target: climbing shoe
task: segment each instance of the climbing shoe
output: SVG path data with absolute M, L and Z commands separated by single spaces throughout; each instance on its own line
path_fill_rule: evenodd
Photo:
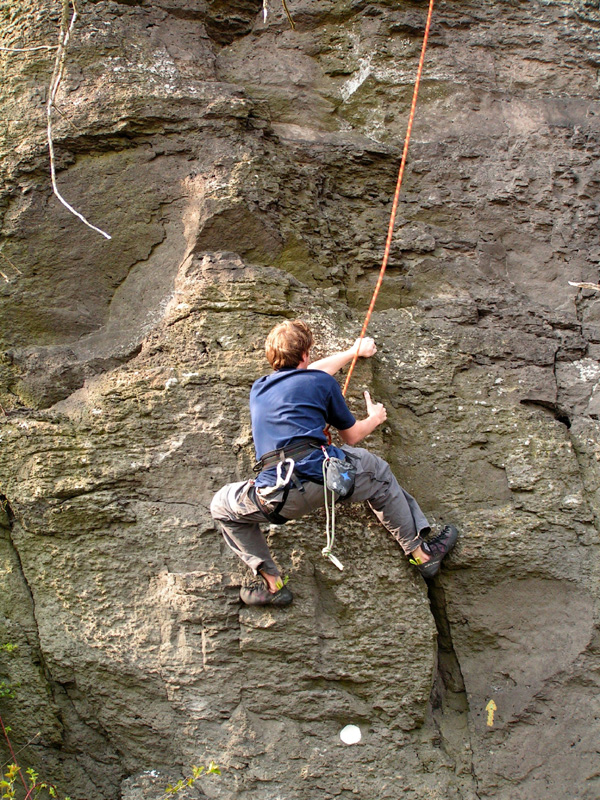
M 281 607 L 289 605 L 293 601 L 293 596 L 290 590 L 285 585 L 275 593 L 270 593 L 264 581 L 260 580 L 250 585 L 242 587 L 240 591 L 240 599 L 245 605 L 254 606 L 274 606 Z
M 417 558 L 409 558 L 410 563 L 417 567 L 422 575 L 426 578 L 432 578 L 439 572 L 442 559 L 450 552 L 456 543 L 458 536 L 458 530 L 452 525 L 446 525 L 436 537 L 429 541 L 423 543 L 422 549 L 432 556 L 429 561 L 423 562 Z

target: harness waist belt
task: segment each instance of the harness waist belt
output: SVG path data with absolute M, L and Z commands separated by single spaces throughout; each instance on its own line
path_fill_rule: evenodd
M 299 442 L 280 449 L 268 452 L 254 465 L 254 471 L 258 473 L 287 459 L 292 459 L 295 461 L 300 461 L 314 451 L 320 449 L 325 444 L 311 440 Z

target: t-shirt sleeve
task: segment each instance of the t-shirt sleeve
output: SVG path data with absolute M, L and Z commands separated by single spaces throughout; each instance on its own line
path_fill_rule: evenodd
M 332 377 L 327 414 L 327 422 L 339 430 L 345 430 L 355 425 L 356 419 L 350 411 L 343 396 L 342 392 L 336 380 Z

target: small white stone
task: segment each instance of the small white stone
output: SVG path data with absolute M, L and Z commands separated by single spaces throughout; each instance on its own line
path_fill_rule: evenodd
M 362 736 L 361 731 L 359 727 L 355 725 L 349 724 L 343 728 L 340 732 L 339 736 L 343 743 L 350 745 L 360 742 Z

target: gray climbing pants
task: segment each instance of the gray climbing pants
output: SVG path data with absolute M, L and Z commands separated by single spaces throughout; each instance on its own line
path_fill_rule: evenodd
M 400 487 L 387 462 L 363 448 L 344 446 L 343 450 L 357 468 L 354 492 L 346 502 L 367 501 L 377 518 L 398 542 L 407 555 L 422 544 L 421 533 L 428 533 L 430 529 L 428 522 L 414 498 Z M 211 514 L 220 525 L 227 544 L 256 575 L 260 571 L 274 575 L 279 574 L 260 527 L 267 522 L 255 499 L 254 481 L 250 480 L 226 485 L 215 496 L 211 504 Z M 323 485 L 311 482 L 303 482 L 304 492 L 292 485 L 285 504 L 279 513 L 288 520 L 300 518 L 325 505 Z

